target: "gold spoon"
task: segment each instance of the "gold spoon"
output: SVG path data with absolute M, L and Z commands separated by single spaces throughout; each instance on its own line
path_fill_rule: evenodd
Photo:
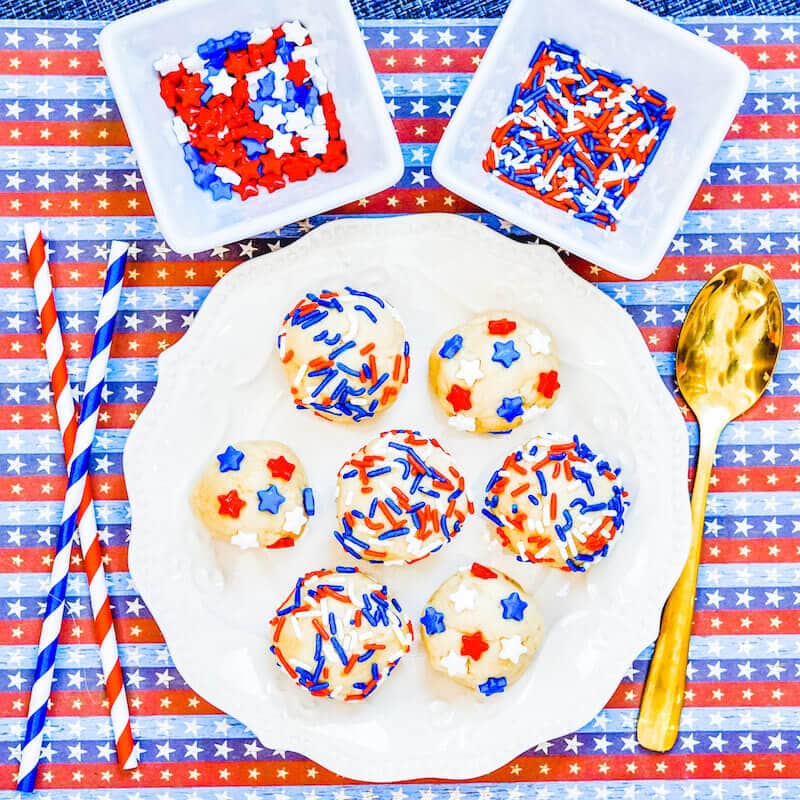
M 722 270 L 705 284 L 690 307 L 680 333 L 677 350 L 676 371 L 678 386 L 687 403 L 694 412 L 700 427 L 700 447 L 692 497 L 692 537 L 688 560 L 667 602 L 641 702 L 637 731 L 638 742 L 645 748 L 661 752 L 669 751 L 676 742 L 684 697 L 685 680 L 708 488 L 717 444 L 722 430 L 755 403 L 769 385 L 778 357 L 783 335 L 783 310 L 777 288 L 767 274 L 752 265 L 741 264 Z

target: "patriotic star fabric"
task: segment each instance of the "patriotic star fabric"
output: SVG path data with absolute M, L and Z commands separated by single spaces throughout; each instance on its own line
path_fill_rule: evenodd
M 725 266 L 746 260 L 766 269 L 778 283 L 785 304 L 787 338 L 768 395 L 723 434 L 712 479 L 681 733 L 671 754 L 651 754 L 637 747 L 634 722 L 651 649 L 637 657 L 605 709 L 580 731 L 536 747 L 471 785 L 354 786 L 295 753 L 268 750 L 246 729 L 194 693 L 175 669 L 162 636 L 131 582 L 125 557 L 130 521 L 122 473 L 124 439 L 156 385 L 156 356 L 183 335 L 212 285 L 242 260 L 278 249 L 333 215 L 444 211 L 463 213 L 520 239 L 524 232 L 471 206 L 435 182 L 429 169 L 434 149 L 497 26 L 494 20 L 363 22 L 363 34 L 403 147 L 407 170 L 396 187 L 323 216 L 213 251 L 178 257 L 161 239 L 95 47 L 101 23 L 0 21 L 0 535 L 0 800 L 12 796 L 52 555 L 66 479 L 22 238 L 24 220 L 44 219 L 71 371 L 77 387 L 84 378 L 109 241 L 114 237 L 130 242 L 130 261 L 92 461 L 92 482 L 140 762 L 133 773 L 118 770 L 92 627 L 85 574 L 75 550 L 40 779 L 46 798 L 178 800 L 185 798 L 305 800 L 588 798 L 796 798 L 800 792 L 800 255 L 800 18 L 697 18 L 679 22 L 690 31 L 741 56 L 752 70 L 750 90 L 659 270 L 646 282 L 626 282 L 572 257 L 569 264 L 631 313 L 667 386 L 674 390 L 674 347 L 686 309 L 705 278 Z M 686 418 L 694 460 L 698 439 L 696 424 L 676 393 Z

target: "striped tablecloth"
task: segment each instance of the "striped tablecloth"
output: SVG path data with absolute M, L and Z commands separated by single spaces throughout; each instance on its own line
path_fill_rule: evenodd
M 130 774 L 116 768 L 80 555 L 75 554 L 40 782 L 50 798 L 123 798 L 134 800 L 301 798 L 308 800 L 599 798 L 800 798 L 800 471 L 800 167 L 800 18 L 695 18 L 680 23 L 697 34 L 738 53 L 752 70 L 750 91 L 659 271 L 648 281 L 628 283 L 576 260 L 574 267 L 629 311 L 642 332 L 665 383 L 672 388 L 676 333 L 695 291 L 712 272 L 743 259 L 760 265 L 777 280 L 786 308 L 786 346 L 767 397 L 723 435 L 710 496 L 681 738 L 671 754 L 655 755 L 636 747 L 636 712 L 650 649 L 635 661 L 608 705 L 584 730 L 537 747 L 471 785 L 353 786 L 295 753 L 266 750 L 245 728 L 198 697 L 175 670 L 159 630 L 132 585 L 125 562 L 129 523 L 121 456 L 127 433 L 154 389 L 156 356 L 186 331 L 211 285 L 241 260 L 277 249 L 326 218 L 312 219 L 259 238 L 187 257 L 176 256 L 159 238 L 133 157 L 94 46 L 100 23 L 0 22 L 0 520 L 0 797 L 10 796 L 31 682 L 41 611 L 66 479 L 21 236 L 26 218 L 46 218 L 73 378 L 79 385 L 85 372 L 108 241 L 113 237 L 130 240 L 132 254 L 92 463 L 94 491 L 142 765 Z M 402 142 L 407 170 L 397 187 L 341 210 L 347 214 L 448 211 L 468 214 L 514 236 L 522 233 L 463 202 L 433 181 L 429 163 L 439 137 L 495 29 L 496 21 L 364 22 L 364 35 Z M 694 458 L 698 428 L 686 415 Z

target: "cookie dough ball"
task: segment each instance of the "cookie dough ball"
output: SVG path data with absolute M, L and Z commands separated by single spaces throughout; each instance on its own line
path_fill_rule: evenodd
M 470 568 L 459 571 L 444 582 L 429 599 L 420 621 L 423 641 L 432 667 L 462 685 L 488 696 L 501 693 L 518 679 L 529 666 L 542 640 L 543 628 L 541 618 L 531 598 L 520 585 L 501 572 L 476 563 Z
M 336 567 L 335 569 L 311 572 L 300 578 L 270 623 L 273 630 L 270 651 L 275 655 L 278 665 L 299 685 L 315 696 L 347 701 L 359 701 L 367 698 L 386 680 L 410 648 L 414 638 L 413 625 L 396 600 L 390 597 L 386 586 L 353 567 Z
M 353 557 L 374 563 L 411 564 L 437 551 L 459 533 L 467 517 L 475 511 L 465 485 L 465 480 L 450 456 L 435 439 L 425 438 L 415 431 L 397 430 L 383 433 L 356 452 L 339 470 L 337 486 L 337 513 L 340 528 L 334 534 L 344 549 Z
M 286 372 L 297 409 L 309 409 L 324 419 L 339 422 L 360 422 L 372 419 L 394 403 L 409 374 L 409 348 L 404 327 L 393 307 L 376 295 L 346 287 L 340 291 L 322 291 L 317 294 L 309 293 L 297 303 L 284 319 L 277 341 L 278 351 Z
M 510 312 L 493 311 L 479 316 L 445 334 L 432 351 L 429 360 L 429 378 L 433 390 L 453 426 L 462 431 L 496 433 L 511 430 L 552 405 L 560 387 L 558 380 L 559 360 L 551 336 L 544 328 Z
M 308 518 L 314 514 L 314 497 L 299 459 L 291 449 L 278 441 L 247 441 L 230 444 L 210 459 L 193 490 L 191 502 L 197 516 L 212 535 L 244 549 L 264 547 L 269 549 L 291 547 L 304 531 Z
M 534 437 L 520 449 L 510 454 L 491 478 L 486 488 L 484 515 L 488 518 L 501 541 L 520 561 L 545 564 L 565 571 L 584 572 L 594 562 L 606 556 L 613 540 L 624 524 L 624 515 L 629 505 L 628 494 L 620 480 L 620 470 L 595 453 L 577 435 L 570 438 L 547 434 Z

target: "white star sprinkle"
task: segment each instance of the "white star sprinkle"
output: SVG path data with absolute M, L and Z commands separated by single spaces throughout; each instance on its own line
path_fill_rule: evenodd
M 291 133 L 282 133 L 278 131 L 275 131 L 272 138 L 267 143 L 268 147 L 274 152 L 277 157 L 287 154 L 292 153 L 294 149 L 292 142 L 293 137 Z
M 537 354 L 547 355 L 551 353 L 550 343 L 551 338 L 538 329 L 534 329 L 532 333 L 525 338 L 530 348 L 533 355 L 539 355 Z
M 233 86 L 237 83 L 237 79 L 226 71 L 222 70 L 216 75 L 210 76 L 208 79 L 214 95 L 222 94 L 229 97 L 231 96 Z
M 269 127 L 273 130 L 277 130 L 278 126 L 286 123 L 286 117 L 283 112 L 282 107 L 279 103 L 275 105 L 267 105 L 263 106 L 260 119 L 260 123 Z
M 507 638 L 500 639 L 501 647 L 501 651 L 498 658 L 511 661 L 514 665 L 518 663 L 520 658 L 524 653 L 528 652 L 528 648 L 523 644 L 521 636 L 517 635 Z
M 467 671 L 467 657 L 458 655 L 455 651 L 450 651 L 447 656 L 441 659 L 440 663 L 447 671 L 450 676 L 466 675 Z
M 454 606 L 457 612 L 473 609 L 477 595 L 476 591 L 469 588 L 463 581 L 459 586 L 456 592 L 450 595 L 450 599 Z
M 233 170 L 222 166 L 217 166 L 215 170 L 215 175 L 224 182 L 234 185 L 239 185 L 241 182 L 241 176 Z
M 180 56 L 176 53 L 172 52 L 167 52 L 156 61 L 155 61 L 153 66 L 162 76 L 174 71 L 177 70 L 181 62 Z
M 202 73 L 206 72 L 205 63 L 203 59 L 196 53 L 193 54 L 185 58 L 181 62 L 188 73 L 192 74 L 197 73 Z
M 307 30 L 299 21 L 291 21 L 293 22 L 284 23 L 282 27 L 285 37 L 288 41 L 298 45 L 303 45 L 309 32 Z
M 257 548 L 259 545 L 258 533 L 245 531 L 238 531 L 236 535 L 231 538 L 231 543 L 242 549 L 250 549 Z
M 299 534 L 306 522 L 307 517 L 304 511 L 299 505 L 286 512 L 286 513 L 283 525 L 284 530 L 295 534 Z
M 460 362 L 459 370 L 456 374 L 456 378 L 464 381 L 468 388 L 472 388 L 476 381 L 485 376 L 481 369 L 481 362 L 479 359 L 473 360 L 462 359 Z
M 465 432 L 474 432 L 476 428 L 475 418 L 466 414 L 460 413 L 449 418 L 448 421 L 449 425 L 458 430 Z

